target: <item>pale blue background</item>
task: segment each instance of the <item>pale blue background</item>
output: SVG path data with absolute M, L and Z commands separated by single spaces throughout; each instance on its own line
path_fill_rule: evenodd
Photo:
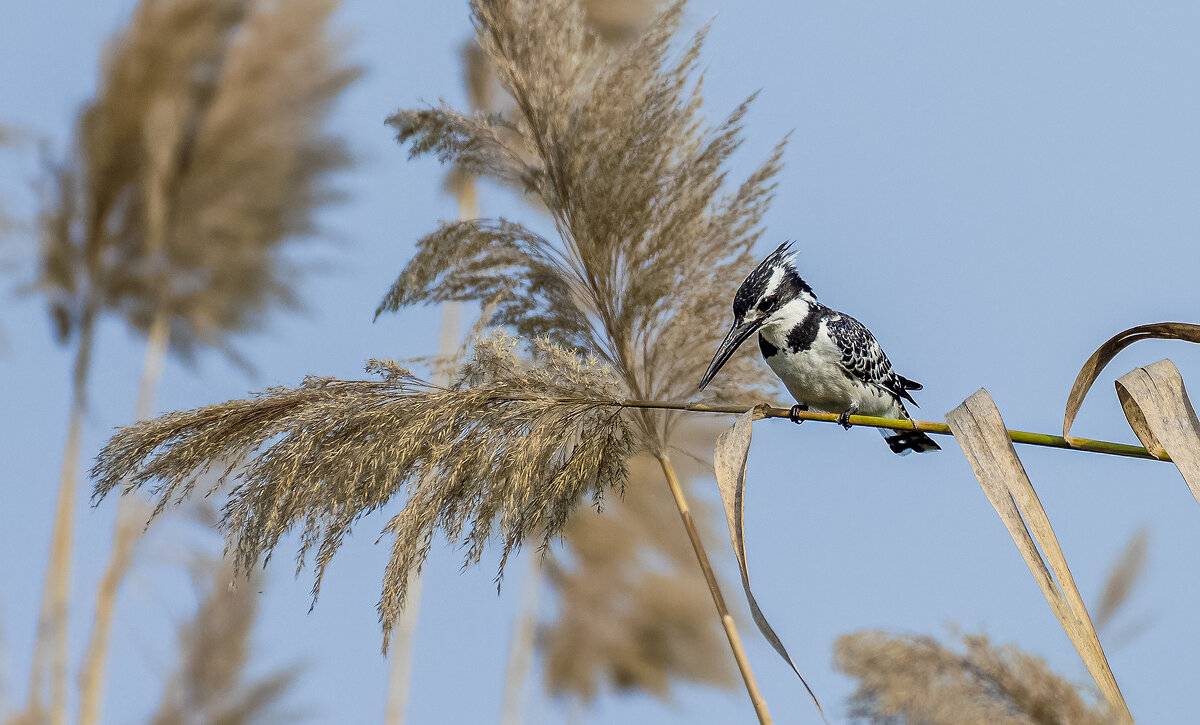
M 857 316 L 875 330 L 900 372 L 924 383 L 921 416 L 936 420 L 982 385 L 992 393 L 1011 427 L 1055 433 L 1074 373 L 1099 342 L 1128 325 L 1171 319 L 1197 321 L 1200 164 L 1200 7 L 1194 3 L 733 2 L 696 0 L 687 14 L 689 31 L 716 17 L 704 55 L 708 112 L 719 118 L 750 92 L 761 89 L 733 175 L 745 175 L 787 131 L 794 130 L 762 249 L 797 238 L 802 272 L 825 302 Z M 951 622 L 1044 655 L 1055 670 L 1084 682 L 1088 677 L 952 441 L 941 455 L 896 458 L 871 431 L 765 422 L 756 429 L 747 506 L 748 547 L 759 599 L 836 721 L 852 682 L 831 670 L 831 642 L 841 633 L 866 627 L 942 635 Z M 419 308 L 371 322 L 375 305 L 422 235 L 456 213 L 435 161 L 408 162 L 382 121 L 392 110 L 442 99 L 463 106 L 457 50 L 469 32 L 465 3 L 349 0 L 337 19 L 369 73 L 347 96 L 333 119 L 365 163 L 342 180 L 351 200 L 320 217 L 338 245 L 310 245 L 295 259 L 332 267 L 305 282 L 306 316 L 276 316 L 270 331 L 241 345 L 259 373 L 251 380 L 215 356 L 205 356 L 194 372 L 170 363 L 156 406 L 161 411 L 203 405 L 315 374 L 357 378 L 366 357 L 404 357 L 434 351 L 439 314 Z M 1200 512 L 1177 473 L 1167 464 L 1022 448 L 1021 452 L 1087 600 L 1094 601 L 1112 561 L 1136 527 L 1151 529 L 1150 567 L 1119 627 L 1149 617 L 1151 626 L 1133 641 L 1101 635 L 1133 713 L 1145 723 L 1192 722 L 1199 665 Z M 10 274 L 0 321 L 7 347 L 0 356 L 0 611 L 6 695 L 23 699 L 66 422 L 69 356 L 53 344 L 41 301 L 9 294 L 20 281 Z M 271 567 L 257 639 L 260 670 L 301 660 L 308 668 L 288 704 L 311 709 L 313 723 L 378 722 L 383 716 L 387 676 L 374 609 L 387 548 L 373 544 L 384 518 L 362 523 L 331 566 L 318 606 L 309 614 L 309 573 L 292 579 L 288 540 Z M 428 561 L 409 720 L 416 723 L 491 722 L 498 718 L 504 657 L 525 567 L 518 561 L 498 598 L 493 587 L 494 559 L 461 574 L 459 551 L 440 545 Z M 0 9 L 0 121 L 34 128 L 62 150 L 76 111 L 94 89 L 101 46 L 127 17 L 133 1 L 34 3 L 7 1 Z M 186 616 L 193 600 L 187 580 L 170 566 L 183 550 L 178 536 L 157 539 L 128 584 L 116 625 L 107 722 L 140 722 L 154 705 L 174 649 L 173 623 Z M 131 418 L 143 346 L 117 322 L 100 328 L 84 447 L 88 461 L 113 427 Z M 752 714 L 744 693 L 681 688 L 666 708 L 645 697 L 603 698 L 584 722 L 748 722 Z M 1121 356 L 1080 415 L 1079 435 L 1130 441 L 1110 381 L 1131 367 L 1170 355 L 1192 381 L 1200 380 L 1197 350 L 1179 343 L 1147 343 Z M 106 557 L 114 500 L 93 511 L 81 498 L 76 550 L 75 611 L 88 611 Z M 817 721 L 806 695 L 761 639 L 750 635 L 749 653 L 777 723 Z M 29 218 L 36 153 L 0 152 L 0 190 L 13 213 Z M 534 685 L 529 686 L 529 722 L 561 722 L 568 711 Z M 488 188 L 482 198 L 484 215 L 529 213 L 503 193 Z M 26 239 L 2 250 L 12 269 L 28 274 L 36 252 Z M 84 617 L 75 617 L 71 634 L 76 662 L 87 633 Z M 723 533 L 709 547 L 725 551 Z

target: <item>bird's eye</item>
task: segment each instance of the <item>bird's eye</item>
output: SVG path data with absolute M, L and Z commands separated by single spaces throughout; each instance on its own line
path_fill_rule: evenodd
M 773 295 L 765 297 L 758 303 L 757 308 L 760 312 L 768 312 L 774 305 L 777 298 Z

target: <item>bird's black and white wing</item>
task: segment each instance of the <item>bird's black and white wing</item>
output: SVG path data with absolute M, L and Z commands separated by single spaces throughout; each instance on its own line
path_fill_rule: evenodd
M 854 318 L 842 313 L 835 313 L 825 320 L 828 334 L 842 355 L 842 364 L 847 371 L 864 383 L 878 386 L 917 405 L 908 391 L 922 389 L 920 384 L 902 377 L 895 372 L 888 358 L 871 332 Z

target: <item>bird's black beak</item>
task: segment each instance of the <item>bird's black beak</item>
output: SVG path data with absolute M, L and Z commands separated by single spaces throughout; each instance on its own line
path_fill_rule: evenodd
M 765 315 L 756 319 L 739 324 L 735 324 L 727 334 L 703 376 L 699 386 L 701 390 L 707 386 L 740 345 L 760 328 L 766 319 Z

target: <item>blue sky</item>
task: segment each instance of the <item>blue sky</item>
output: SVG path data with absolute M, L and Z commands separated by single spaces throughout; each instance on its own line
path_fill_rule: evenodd
M 1112 334 L 1137 323 L 1197 319 L 1200 218 L 1199 6 L 1186 2 L 834 3 L 697 0 L 689 6 L 686 33 L 715 20 L 702 59 L 709 116 L 718 119 L 750 93 L 761 89 L 731 173 L 745 176 L 789 130 L 793 134 L 761 248 L 796 238 L 802 273 L 824 302 L 859 318 L 876 332 L 899 372 L 922 383 L 920 416 L 936 420 L 981 386 L 991 391 L 1010 428 L 1056 432 L 1073 376 L 1093 349 Z M 894 457 L 871 431 L 767 421 L 757 425 L 749 472 L 747 543 L 758 599 L 828 710 L 839 720 L 852 683 L 831 667 L 831 642 L 840 634 L 862 628 L 943 635 L 952 624 L 1043 655 L 1054 669 L 1082 682 L 1089 678 L 954 444 L 937 455 Z M 338 18 L 367 74 L 337 109 L 332 127 L 349 138 L 363 164 L 341 179 L 350 199 L 320 217 L 335 243 L 304 246 L 294 259 L 328 269 L 303 284 L 304 315 L 277 315 L 267 333 L 243 340 L 241 349 L 258 369 L 252 378 L 212 355 L 192 369 L 169 363 L 156 405 L 162 412 L 220 401 L 313 374 L 358 378 L 366 358 L 423 355 L 437 348 L 437 311 L 412 309 L 371 322 L 376 304 L 423 234 L 456 213 L 435 160 L 408 161 L 382 120 L 395 109 L 440 100 L 463 106 L 457 52 L 469 32 L 465 3 L 348 0 Z M 1134 716 L 1145 722 L 1185 722 L 1200 661 L 1199 579 L 1200 513 L 1178 474 L 1165 464 L 1020 448 L 1086 600 L 1095 601 L 1109 567 L 1136 528 L 1150 529 L 1150 565 L 1123 621 L 1149 618 L 1150 627 L 1130 642 L 1100 635 Z M 1 311 L 0 462 L 0 633 L 7 695 L 21 701 L 31 649 L 68 406 L 69 353 L 55 346 L 41 302 L 7 294 Z M 382 719 L 387 675 L 375 610 L 387 547 L 373 544 L 385 520 L 377 515 L 361 523 L 331 566 L 315 610 L 309 614 L 310 571 L 293 578 L 287 541 L 270 567 L 256 639 L 262 669 L 298 661 L 307 665 L 292 705 L 311 706 L 313 722 L 372 722 Z M 440 545 L 429 560 L 416 647 L 411 723 L 486 722 L 498 718 L 504 658 L 525 567 L 518 561 L 498 597 L 492 581 L 495 559 L 460 573 L 460 551 Z M 75 112 L 94 90 L 100 48 L 128 16 L 133 0 L 59 4 L 8 3 L 0 15 L 0 122 L 24 125 L 64 149 Z M 152 707 L 174 651 L 173 627 L 194 602 L 187 579 L 172 568 L 183 546 L 166 531 L 141 556 L 116 621 L 107 722 L 138 722 Z M 130 420 L 143 349 L 137 338 L 111 320 L 100 328 L 84 442 L 85 465 L 113 427 Z M 752 716 L 744 693 L 681 689 L 665 708 L 648 698 L 602 697 L 585 722 L 743 722 Z M 1074 429 L 1081 436 L 1130 441 L 1110 380 L 1139 364 L 1171 356 L 1187 379 L 1200 380 L 1195 349 L 1153 341 L 1124 352 L 1099 383 Z M 90 509 L 80 502 L 74 581 L 77 611 L 88 611 L 105 558 L 115 501 Z M 749 653 L 776 722 L 816 721 L 804 691 L 761 639 L 750 635 Z M 0 191 L 11 213 L 29 218 L 37 153 L 28 149 L 0 154 Z M 528 697 L 529 722 L 561 722 L 568 710 L 540 695 L 534 682 Z M 517 217 L 529 213 L 502 191 L 486 188 L 482 213 Z M 36 253 L 26 238 L 2 250 L 10 269 L 27 274 Z M 88 630 L 80 616 L 71 631 L 76 662 Z M 725 555 L 729 599 L 739 597 L 731 557 Z M 708 547 L 726 551 L 723 532 Z

